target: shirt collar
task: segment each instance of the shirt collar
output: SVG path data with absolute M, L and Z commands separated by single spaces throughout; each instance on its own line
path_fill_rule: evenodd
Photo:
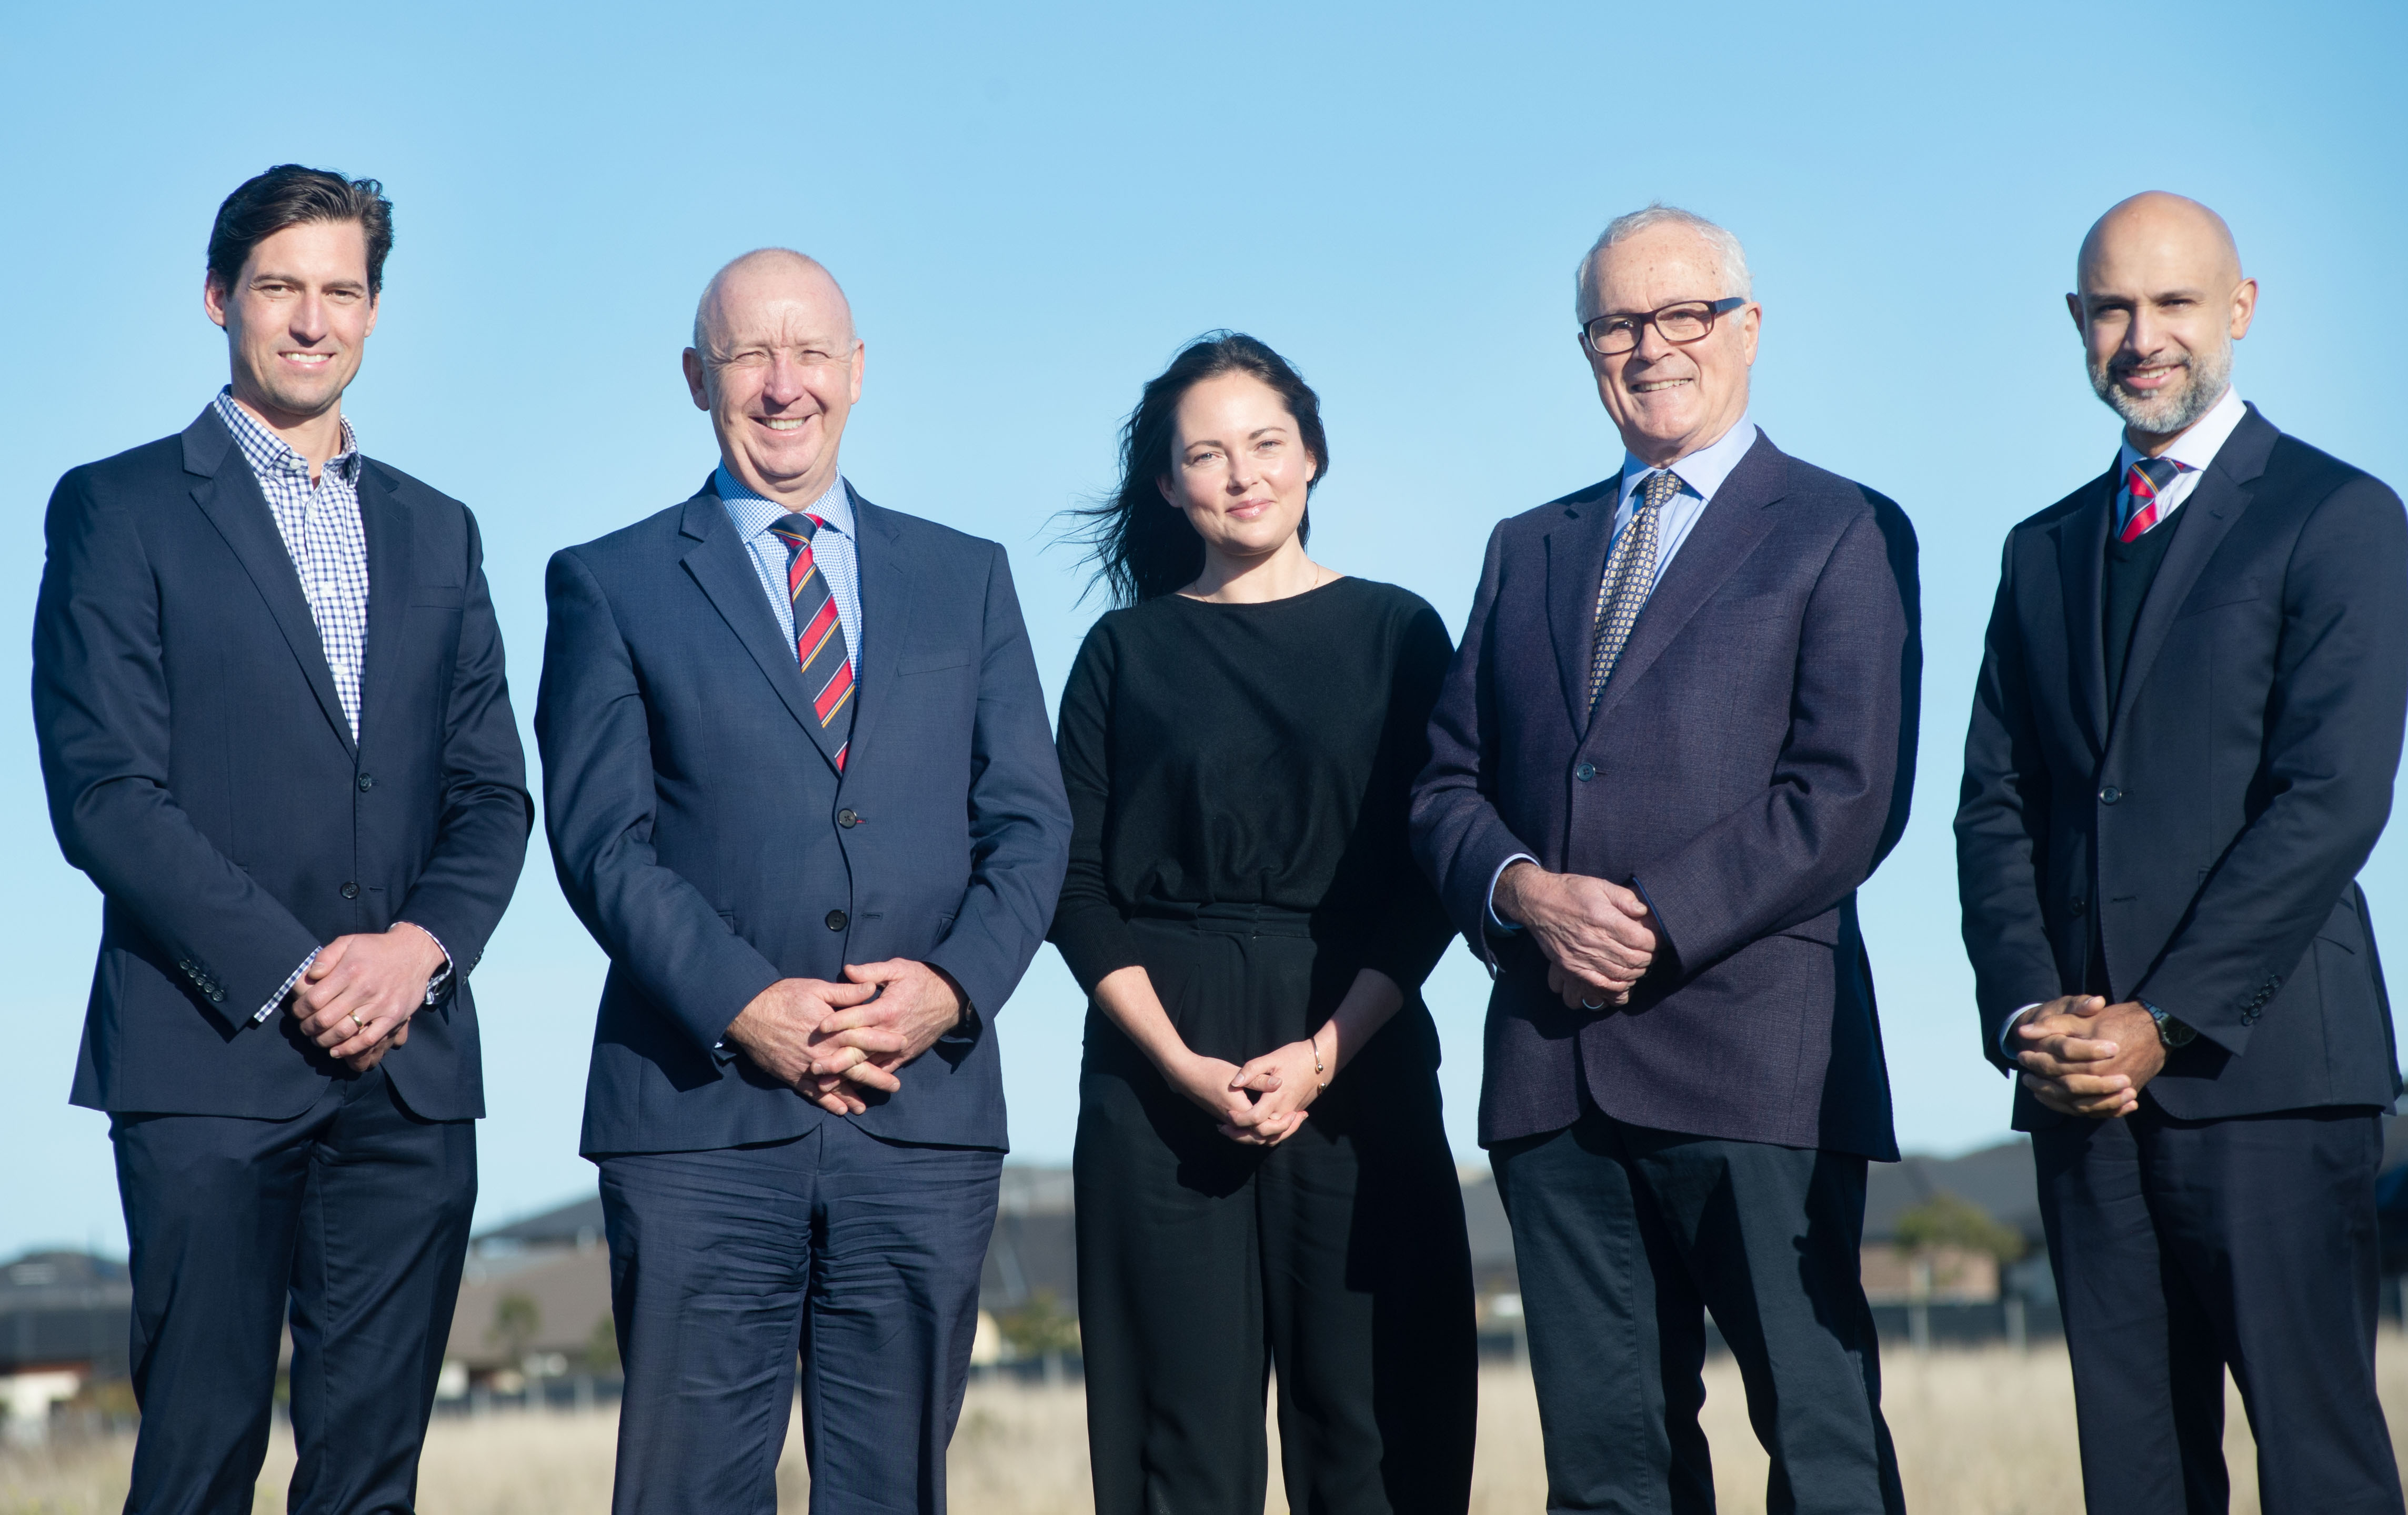
M 722 464 L 714 472 L 714 490 L 734 522 L 747 540 L 767 531 L 771 524 L 792 511 L 788 506 L 758 494 L 738 481 Z M 854 536 L 853 513 L 846 482 L 840 473 L 826 492 L 802 512 L 819 517 L 826 528 L 847 536 Z
M 298 472 L 303 479 L 308 479 L 308 461 L 233 397 L 230 383 L 221 389 L 213 404 L 255 474 Z M 348 416 L 339 416 L 340 448 L 325 467 L 347 483 L 355 482 L 360 458 L 355 432 Z
M 1709 502 L 1756 441 L 1757 432 L 1749 415 L 1744 414 L 1719 439 L 1673 464 L 1670 469 L 1689 492 Z M 1653 466 L 1627 450 L 1624 459 L 1619 499 L 1626 502 Z
M 2203 470 L 2213 460 L 2245 416 L 2245 407 L 2235 387 L 2228 386 L 2223 395 L 2210 410 L 2179 436 L 2161 456 L 2178 465 L 2186 472 Z M 2117 478 L 2119 481 L 2128 477 L 2131 466 L 2144 456 L 2126 438 L 2118 449 Z

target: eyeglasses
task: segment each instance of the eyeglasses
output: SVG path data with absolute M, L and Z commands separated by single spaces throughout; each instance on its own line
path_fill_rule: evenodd
M 1750 303 L 1745 296 L 1733 296 L 1711 302 L 1696 301 L 1676 303 L 1647 313 L 1601 315 L 1587 322 L 1581 332 L 1584 343 L 1598 356 L 1617 355 L 1633 350 L 1639 342 L 1641 330 L 1652 323 L 1667 344 L 1686 345 L 1701 339 L 1711 333 L 1718 318 Z

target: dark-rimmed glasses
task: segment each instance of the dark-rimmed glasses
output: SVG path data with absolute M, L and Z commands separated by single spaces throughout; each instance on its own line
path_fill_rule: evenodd
M 1691 344 L 1710 335 L 1718 318 L 1749 303 L 1746 296 L 1733 296 L 1711 302 L 1696 301 L 1678 302 L 1647 313 L 1601 315 L 1587 322 L 1582 329 L 1583 341 L 1598 356 L 1617 355 L 1634 350 L 1642 329 L 1652 323 L 1665 342 L 1675 346 Z

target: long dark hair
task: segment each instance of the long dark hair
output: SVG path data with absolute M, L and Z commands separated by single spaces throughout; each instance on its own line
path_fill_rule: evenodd
M 1315 465 L 1308 494 L 1328 473 L 1328 453 L 1316 394 L 1289 363 L 1265 344 L 1247 335 L 1219 329 L 1201 336 L 1181 350 L 1162 374 L 1148 382 L 1122 430 L 1120 480 L 1114 492 L 1093 505 L 1066 512 L 1079 522 L 1065 537 L 1084 546 L 1096 571 L 1090 588 L 1100 582 L 1116 607 L 1129 607 L 1173 593 L 1197 579 L 1205 565 L 1205 546 L 1183 514 L 1165 502 L 1156 481 L 1171 473 L 1177 406 L 1195 384 L 1231 371 L 1249 374 L 1281 395 Z M 1297 531 L 1300 543 L 1309 539 L 1309 509 Z

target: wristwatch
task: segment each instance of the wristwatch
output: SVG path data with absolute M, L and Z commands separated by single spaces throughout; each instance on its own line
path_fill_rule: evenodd
M 2169 1050 L 2178 1050 L 2191 1043 L 2197 1036 L 2196 1029 L 2172 1017 L 2147 1001 L 2139 1001 L 2154 1021 L 2162 1044 Z

